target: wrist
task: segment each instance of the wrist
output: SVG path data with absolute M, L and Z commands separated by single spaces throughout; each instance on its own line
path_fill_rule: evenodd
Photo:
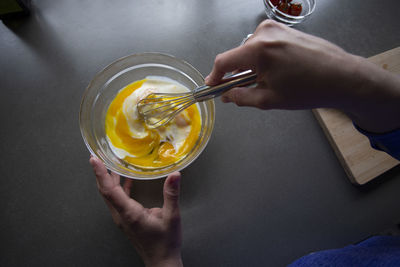
M 146 261 L 144 262 L 146 267 L 183 267 L 183 263 L 181 257 L 177 258 L 170 258 L 166 259 L 154 260 Z
M 177 252 L 164 257 L 143 257 L 143 260 L 146 267 L 179 267 L 183 266 L 183 264 L 180 252 Z

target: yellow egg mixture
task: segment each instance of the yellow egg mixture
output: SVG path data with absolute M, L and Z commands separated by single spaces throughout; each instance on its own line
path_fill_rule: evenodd
M 192 149 L 195 145 L 198 139 L 201 128 L 201 119 L 199 109 L 197 104 L 191 106 L 177 115 L 176 117 L 165 126 L 154 129 L 148 128 L 144 122 L 140 119 L 137 109 L 137 103 L 143 98 L 154 92 L 173 93 L 188 92 L 189 89 L 178 83 L 163 77 L 158 77 L 154 76 L 138 81 L 132 83 L 120 90 L 117 95 L 111 103 L 106 114 L 105 128 L 108 141 L 113 152 L 120 158 L 137 167 L 146 169 L 161 168 L 177 162 L 184 158 Z

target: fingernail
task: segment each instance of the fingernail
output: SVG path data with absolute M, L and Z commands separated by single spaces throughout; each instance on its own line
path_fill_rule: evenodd
M 226 96 L 221 96 L 221 101 L 224 103 L 229 103 L 230 102 L 228 97 Z
M 210 75 L 209 75 L 205 77 L 205 83 L 208 83 L 209 79 L 210 79 Z

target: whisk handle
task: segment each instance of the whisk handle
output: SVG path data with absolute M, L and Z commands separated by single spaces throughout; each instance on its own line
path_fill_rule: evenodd
M 256 83 L 257 76 L 252 70 L 248 70 L 239 73 L 230 75 L 225 77 L 220 84 L 213 86 L 209 86 L 205 85 L 197 88 L 193 93 L 194 98 L 199 102 L 214 98 L 221 95 L 222 93 L 235 87 L 248 86 Z

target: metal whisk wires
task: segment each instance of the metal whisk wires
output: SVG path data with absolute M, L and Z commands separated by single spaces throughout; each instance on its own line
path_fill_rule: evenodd
M 162 126 L 166 124 L 173 119 L 176 115 L 196 102 L 194 95 L 190 92 L 186 93 L 153 93 L 149 95 L 145 98 L 139 101 L 137 105 L 138 112 L 147 125 L 151 128 L 156 128 Z
M 223 78 L 222 83 L 214 86 L 210 86 L 204 85 L 195 89 L 191 92 L 183 93 L 153 93 L 138 102 L 137 107 L 139 115 L 150 128 L 156 128 L 164 125 L 171 121 L 176 115 L 193 104 L 197 102 L 205 101 L 218 96 L 224 92 L 234 87 L 245 86 L 256 84 L 256 74 L 250 70 L 227 76 Z

